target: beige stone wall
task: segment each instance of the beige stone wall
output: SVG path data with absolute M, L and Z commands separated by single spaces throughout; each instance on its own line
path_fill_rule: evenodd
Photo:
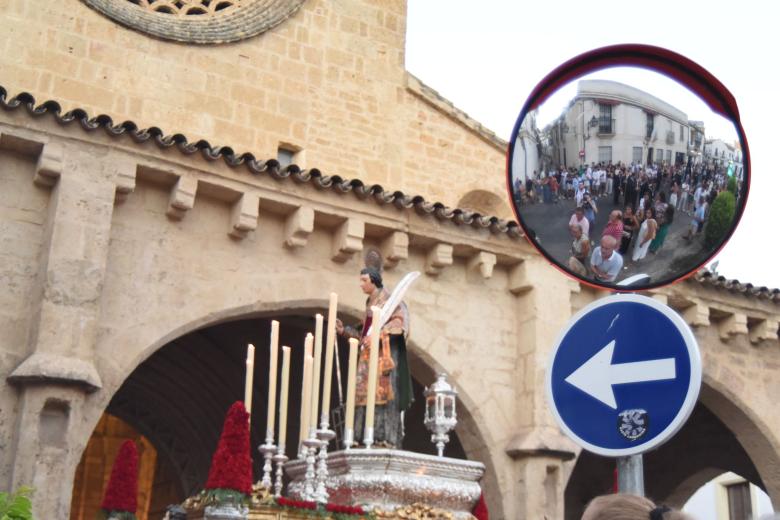
M 206 139 L 214 145 L 230 146 L 237 152 L 251 152 L 261 159 L 276 158 L 279 144 L 302 151 L 295 159 L 302 166 L 409 192 L 455 205 L 474 180 L 504 198 L 505 151 L 495 137 L 486 140 L 473 122 L 465 124 L 446 114 L 455 110 L 445 103 L 427 103 L 408 87 L 404 68 L 405 2 L 399 1 L 306 2 L 293 17 L 266 33 L 238 43 L 213 46 L 187 45 L 162 41 L 120 26 L 76 0 L 4 0 L 0 6 L 0 27 L 5 35 L 0 50 L 0 78 L 10 94 L 29 91 L 40 101 L 53 98 L 67 110 L 82 107 L 92 115 L 107 113 L 117 122 L 132 120 L 143 128 L 158 126 L 168 134 L 183 133 L 191 140 Z M 501 209 L 502 216 L 509 217 L 508 206 Z
M 7 304 L 3 310 L 0 409 L 7 411 L 0 422 L 0 478 L 5 488 L 26 484 L 51 491 L 35 503 L 39 514 L 67 514 L 75 469 L 90 435 L 111 398 L 131 371 L 162 346 L 192 329 L 231 318 L 324 309 L 329 291 L 341 292 L 341 312 L 354 318 L 360 315 L 364 297 L 353 289 L 363 249 L 376 246 L 398 262 L 386 275 L 390 286 L 410 269 L 425 272 L 408 298 L 414 317 L 411 346 L 418 378 L 442 369 L 451 375 L 460 393 L 463 414 L 458 433 L 469 457 L 484 461 L 489 468 L 483 485 L 496 518 L 561 518 L 563 493 L 576 449 L 560 435 L 548 412 L 542 385 L 550 347 L 572 312 L 606 294 L 578 286 L 551 269 L 524 241 L 368 200 L 290 180 L 277 180 L 150 145 L 58 125 L 49 117 L 34 121 L 21 110 L 2 114 L 0 129 L 3 193 L 1 212 L 5 247 L 0 298 Z M 778 367 L 777 304 L 691 282 L 656 292 L 656 297 L 678 310 L 695 328 L 705 354 L 706 403 L 740 438 L 774 497 L 779 494 L 776 470 L 780 445 L 771 399 L 780 389 L 773 375 Z
M 414 315 L 412 347 L 417 374 L 448 371 L 459 389 L 464 412 L 458 433 L 469 456 L 487 463 L 486 490 L 494 518 L 562 518 L 562 494 L 577 450 L 561 436 L 547 409 L 542 385 L 551 343 L 572 313 L 602 294 L 568 281 L 531 250 L 524 241 L 406 210 L 288 180 L 281 181 L 146 144 L 58 125 L 50 118 L 34 119 L 21 110 L 0 113 L 0 374 L 0 490 L 26 483 L 48 492 L 35 501 L 39 517 L 67 517 L 75 469 L 89 437 L 115 391 L 138 364 L 169 341 L 194 328 L 230 318 L 325 307 L 328 292 L 338 289 L 344 313 L 358 317 L 364 301 L 353 287 L 363 248 L 377 246 L 400 263 L 387 274 L 390 285 L 411 268 L 426 272 L 408 298 Z M 112 117 L 233 146 L 263 158 L 275 157 L 279 143 L 303 149 L 296 159 L 301 165 L 454 204 L 463 199 L 498 208 L 497 214 L 509 215 L 493 202 L 504 193 L 504 153 L 500 141 L 403 71 L 404 3 L 309 1 L 293 18 L 264 35 L 237 44 L 201 47 L 162 42 L 118 26 L 75 0 L 0 0 L 0 25 L 7 37 L 0 42 L 0 82 L 13 94 L 22 91 Z M 779 314 L 775 303 L 690 282 L 655 292 L 695 327 L 705 353 L 705 403 L 727 423 L 744 445 L 776 500 L 780 500 L 778 420 L 771 399 L 779 394 L 777 333 Z
M 364 297 L 353 289 L 365 247 L 378 247 L 399 262 L 385 277 L 392 286 L 409 269 L 426 272 L 407 299 L 415 315 L 411 350 L 418 363 L 417 373 L 442 370 L 453 375 L 464 405 L 460 436 L 471 457 L 487 462 L 490 502 L 511 512 L 513 505 L 501 492 L 515 480 L 513 464 L 503 453 L 517 423 L 512 403 L 515 398 L 518 322 L 515 318 L 517 288 L 530 284 L 518 266 L 546 269 L 524 241 L 405 210 L 287 180 L 282 182 L 180 154 L 132 144 L 132 140 L 85 133 L 77 127 L 61 128 L 48 119 L 40 129 L 0 124 L 0 153 L 6 165 L 3 181 L 15 195 L 1 214 L 9 229 L 39 221 L 17 252 L 8 255 L 9 276 L 23 269 L 31 270 L 24 288 L 31 302 L 23 307 L 13 304 L 15 283 L 3 288 L 2 298 L 9 303 L 9 318 L 2 322 L 6 354 L 3 360 L 0 408 L 19 408 L 3 425 L 3 485 L 44 484 L 52 472 L 64 470 L 63 489 L 73 486 L 73 472 L 90 435 L 114 392 L 141 361 L 167 342 L 197 327 L 240 316 L 326 307 L 326 295 L 334 289 L 342 293 L 341 309 L 353 317 L 360 315 Z M 57 436 L 51 449 L 37 440 L 46 427 L 38 418 L 53 401 L 60 411 Z M 36 507 L 54 514 L 67 509 L 69 499 L 55 493 Z M 7 122 L 38 127 L 19 111 Z M 39 463 L 44 450 L 52 451 L 42 469 Z M 306 214 L 313 216 L 312 228 L 302 223 Z

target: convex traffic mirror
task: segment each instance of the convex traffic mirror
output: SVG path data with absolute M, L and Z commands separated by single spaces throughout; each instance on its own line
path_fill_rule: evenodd
M 641 290 L 664 285 L 688 276 L 712 258 L 731 236 L 744 210 L 749 184 L 749 155 L 734 99 L 716 79 L 690 60 L 660 48 L 634 45 L 599 49 L 565 63 L 541 82 L 523 108 L 511 135 L 508 180 L 513 209 L 528 238 L 545 257 L 566 273 L 592 285 L 623 290 Z

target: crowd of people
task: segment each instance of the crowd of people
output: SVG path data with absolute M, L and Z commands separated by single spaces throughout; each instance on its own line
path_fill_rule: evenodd
M 604 282 L 614 282 L 628 262 L 642 262 L 649 254 L 655 254 L 664 246 L 671 224 L 678 218 L 690 218 L 690 224 L 683 238 L 690 241 L 702 232 L 709 215 L 709 207 L 719 192 L 728 188 L 728 177 L 725 169 L 692 164 L 682 165 L 652 164 L 645 166 L 635 163 L 629 165 L 596 163 L 575 168 L 560 168 L 538 174 L 515 185 L 515 199 L 519 206 L 531 204 L 556 204 L 563 200 L 573 200 L 576 208 L 569 222 L 569 230 L 573 240 L 568 264 L 570 269 L 581 276 Z M 611 203 L 611 209 L 608 222 L 603 230 L 597 230 L 595 223 L 598 212 Z M 738 181 L 737 198 L 741 194 Z

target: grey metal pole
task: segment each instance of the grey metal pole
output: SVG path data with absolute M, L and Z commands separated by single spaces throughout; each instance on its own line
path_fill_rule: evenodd
M 642 454 L 623 457 L 617 457 L 618 488 L 618 492 L 622 494 L 631 494 L 640 496 L 644 496 L 643 459 Z

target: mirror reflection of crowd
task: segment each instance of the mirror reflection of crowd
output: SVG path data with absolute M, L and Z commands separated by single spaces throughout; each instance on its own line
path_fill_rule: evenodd
M 727 189 L 730 173 L 725 167 L 705 167 L 701 164 L 669 165 L 665 163 L 644 165 L 633 162 L 629 165 L 609 162 L 573 167 L 549 168 L 528 178 L 523 182 L 517 179 L 513 192 L 518 207 L 531 204 L 556 204 L 561 200 L 573 200 L 576 208 L 569 221 L 569 230 L 573 240 L 568 265 L 571 270 L 581 276 L 603 282 L 615 282 L 621 270 L 629 268 L 625 264 L 645 262 L 649 254 L 657 254 L 667 241 L 669 230 L 675 219 L 687 217 L 691 220 L 683 239 L 691 241 L 701 234 L 708 219 L 710 206 L 720 192 Z M 599 210 L 610 203 L 614 209 L 610 212 L 608 222 L 603 230 L 596 230 L 595 221 Z M 737 183 L 736 195 L 737 205 L 742 194 L 741 180 L 735 179 Z

